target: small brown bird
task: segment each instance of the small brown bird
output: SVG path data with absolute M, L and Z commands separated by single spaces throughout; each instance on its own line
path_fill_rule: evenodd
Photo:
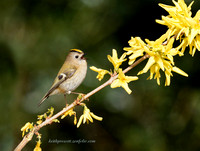
M 65 61 L 57 75 L 55 79 L 53 84 L 49 90 L 41 100 L 39 104 L 40 106 L 49 96 L 57 94 L 69 94 L 79 86 L 83 81 L 86 75 L 87 71 L 87 63 L 85 58 L 83 57 L 85 56 L 84 52 L 78 49 L 71 49 L 68 55 L 67 56 Z

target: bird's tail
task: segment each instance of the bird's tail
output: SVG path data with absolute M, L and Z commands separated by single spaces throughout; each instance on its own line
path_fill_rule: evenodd
M 50 96 L 54 94 L 58 94 L 54 92 L 56 88 L 57 89 L 59 86 L 65 79 L 61 81 L 51 87 L 50 89 L 41 100 L 38 105 L 39 106 Z

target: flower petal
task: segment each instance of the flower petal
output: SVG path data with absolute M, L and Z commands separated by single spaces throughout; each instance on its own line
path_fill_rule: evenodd
M 181 75 L 188 77 L 188 74 L 183 71 L 177 67 L 173 67 L 172 70 L 173 71 Z
M 120 87 L 121 85 L 121 83 L 119 79 L 117 79 L 113 81 L 111 85 L 111 89 L 112 88 Z
M 155 61 L 154 57 L 150 57 L 148 60 L 147 64 L 145 66 L 142 71 L 144 72 L 142 73 L 146 73 L 149 69 L 155 62 Z
M 165 86 L 169 86 L 170 84 L 170 72 L 169 74 L 166 70 L 165 75 L 166 77 Z
M 85 116 L 81 115 L 81 117 L 79 119 L 77 126 L 78 129 L 81 124 L 83 120 L 83 117 Z
M 103 118 L 98 116 L 91 112 L 90 111 L 90 115 L 95 119 L 101 121 L 103 120 Z
M 123 83 L 122 86 L 126 91 L 129 95 L 132 91 L 133 90 L 129 90 L 131 89 L 129 88 L 127 83 Z
M 138 80 L 138 77 L 136 76 L 126 76 L 126 82 L 128 83 L 132 81 Z

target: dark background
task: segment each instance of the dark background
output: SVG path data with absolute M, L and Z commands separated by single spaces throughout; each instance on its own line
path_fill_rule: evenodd
M 113 48 L 118 50 L 119 54 L 123 54 L 123 48 L 128 46 L 128 40 L 133 36 L 139 36 L 143 39 L 147 38 L 153 40 L 159 38 L 162 34 L 166 32 L 167 28 L 155 23 L 155 19 L 160 19 L 162 15 L 167 15 L 167 13 L 157 3 L 173 4 L 168 0 L 54 0 L 0 0 L 0 88 L 0 150 L 5 151 L 12 150 L 22 140 L 20 128 L 27 122 L 35 122 L 38 115 L 46 112 L 47 108 L 54 107 L 56 112 L 60 111 L 65 105 L 65 101 L 63 96 L 52 96 L 43 104 L 38 108 L 37 105 L 39 101 L 50 87 L 69 50 L 73 48 L 78 48 L 87 53 L 88 62 L 89 66 L 94 66 L 110 70 L 112 66 L 107 59 L 107 55 L 111 53 Z M 187 49 L 184 57 L 175 57 L 176 66 L 182 69 L 189 74 L 189 78 L 183 77 L 175 73 L 168 88 L 164 86 L 164 76 L 162 73 L 162 79 L 161 86 L 156 85 L 156 80 L 146 81 L 150 73 L 139 76 L 139 80 L 128 85 L 134 91 L 130 96 L 121 88 L 113 89 L 107 87 L 91 97 L 87 105 L 95 114 L 103 117 L 103 122 L 95 121 L 93 123 L 81 125 L 78 129 L 73 124 L 73 118 L 68 117 L 62 120 L 60 124 L 54 123 L 43 128 L 39 131 L 42 135 L 42 144 L 41 146 L 43 150 L 54 151 L 67 150 L 71 151 L 78 150 L 91 150 L 150 151 L 200 151 L 200 107 L 199 52 L 197 51 L 194 57 L 189 56 Z M 96 73 L 88 69 L 87 77 L 84 82 L 76 91 L 86 93 L 92 90 L 109 78 L 107 75 L 101 83 L 96 78 Z M 66 143 L 56 144 L 47 142 L 54 139 L 61 140 L 95 140 L 95 143 L 86 143 L 80 144 Z M 33 140 L 27 144 L 24 150 L 33 150 L 37 140 L 34 135 Z M 135 75 L 144 67 L 145 63 L 143 63 L 126 75 Z M 193 15 L 200 8 L 200 3 L 196 0 L 193 5 L 192 9 Z M 77 106 L 77 110 L 79 117 L 82 112 L 82 108 Z M 72 100 L 75 96 L 71 95 L 68 100 Z M 187 5 L 192 1 L 186 0 Z

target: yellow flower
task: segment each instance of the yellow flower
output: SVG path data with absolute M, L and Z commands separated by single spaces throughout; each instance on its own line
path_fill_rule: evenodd
M 119 68 L 119 72 L 118 79 L 116 79 L 116 80 L 112 82 L 111 87 L 111 88 L 122 87 L 126 90 L 129 95 L 131 92 L 132 92 L 128 86 L 128 84 L 129 82 L 137 80 L 139 78 L 136 76 L 125 76 L 124 73 L 123 73 L 121 68 Z
M 166 10 L 169 14 L 168 16 L 162 16 L 162 20 L 156 20 L 157 23 L 168 26 L 169 30 L 168 28 L 169 33 L 168 38 L 171 36 L 175 35 L 177 41 L 179 39 L 182 41 L 180 45 L 176 48 L 178 49 L 182 48 L 181 53 L 182 51 L 182 56 L 184 52 L 186 47 L 188 46 L 191 48 L 190 49 L 189 53 L 193 56 L 195 53 L 196 49 L 200 51 L 200 10 L 198 11 L 194 17 L 191 17 L 192 14 L 191 9 L 193 2 L 187 7 L 187 6 L 184 1 L 185 0 L 178 0 L 178 2 L 177 2 L 173 0 L 173 4 L 174 2 L 175 6 L 170 6 L 162 4 L 159 4 L 160 6 Z
M 118 60 L 118 55 L 116 50 L 114 48 L 112 51 L 112 56 L 113 54 L 112 58 L 109 54 L 107 57 L 109 61 L 113 64 L 115 71 L 118 71 L 119 66 L 123 63 L 122 62 L 126 61 L 125 56 L 126 58 L 126 53 L 124 53 Z
M 77 129 L 81 124 L 83 121 L 83 125 L 86 121 L 88 125 L 88 123 L 90 122 L 88 121 L 93 122 L 93 121 L 92 117 L 93 118 L 97 120 L 101 121 L 104 119 L 101 117 L 97 116 L 91 112 L 90 111 L 84 103 L 84 108 L 83 115 L 80 116 L 82 117 L 80 117 L 77 125 Z
M 40 124 L 44 121 L 40 120 L 37 120 L 39 121 L 35 122 L 39 125 Z
M 54 109 L 52 106 L 49 110 L 48 108 L 48 111 L 46 113 L 48 114 L 49 112 L 48 118 L 49 118 L 53 115 Z
M 131 47 L 127 47 L 123 49 L 126 51 L 127 51 L 127 55 L 131 55 L 129 57 L 129 65 L 133 64 L 137 58 L 142 56 L 144 55 L 144 51 L 146 48 L 146 44 L 142 41 L 140 37 L 134 37 L 136 38 L 131 37 L 131 41 L 130 39 L 129 42 L 128 42 Z
M 173 67 L 169 62 L 165 61 L 164 60 L 164 65 L 167 67 L 165 71 L 164 71 L 166 78 L 165 82 L 165 86 L 169 86 L 170 84 L 170 80 L 171 76 L 173 76 L 171 72 L 171 71 L 175 72 L 179 74 L 187 77 L 188 75 L 183 71 L 177 67 Z M 160 72 L 160 68 L 159 66 L 154 64 L 154 66 L 153 64 L 150 68 L 150 76 L 147 78 L 151 80 L 152 79 L 154 74 L 155 74 L 154 79 L 157 79 L 157 84 L 160 85 L 160 76 L 161 78 Z
M 196 51 L 196 48 L 199 52 L 200 50 L 200 35 L 197 35 L 189 46 L 190 48 L 189 52 L 193 57 Z
M 110 74 L 110 72 L 106 70 L 98 68 L 94 67 L 96 66 L 91 66 L 90 69 L 96 72 L 98 72 L 98 74 L 96 78 L 100 81 L 103 79 L 105 74 Z
M 36 145 L 33 151 L 42 151 L 41 146 L 40 148 L 41 142 L 41 135 L 39 135 L 36 137 L 40 140 L 38 140 Z
M 177 49 L 173 48 L 174 39 L 173 37 L 167 40 L 168 33 L 169 31 L 163 35 L 158 39 L 155 41 L 150 41 L 147 39 L 146 38 L 147 45 L 149 49 L 145 49 L 145 52 L 149 54 L 150 56 L 150 57 L 147 63 L 143 69 L 137 74 L 139 75 L 145 73 L 149 70 L 150 70 L 150 75 L 148 78 L 148 79 L 152 79 L 154 74 L 155 74 L 154 78 L 157 79 L 157 84 L 160 85 L 160 68 L 164 73 L 165 71 L 166 80 L 165 85 L 168 86 L 170 85 L 170 76 L 172 76 L 172 71 L 176 72 L 177 70 L 173 70 L 174 69 L 174 62 L 173 57 L 178 54 L 180 55 L 180 53 Z M 181 70 L 178 71 L 182 71 L 181 72 L 177 72 L 178 73 L 185 76 L 189 76 L 186 73 Z M 177 67 L 175 68 L 176 69 L 177 69 Z
M 62 115 L 61 119 L 65 118 L 68 114 L 70 116 L 74 115 L 74 124 L 75 126 L 77 122 L 76 113 L 73 109 L 72 107 L 71 109 L 67 111 Z
M 71 116 L 76 114 L 75 110 L 74 112 L 72 107 L 71 109 L 67 111 L 62 115 L 61 119 L 65 118 L 67 115 Z
M 61 122 L 57 119 L 53 119 L 52 122 L 59 123 Z
M 48 108 L 48 111 L 45 113 L 41 115 L 38 115 L 38 119 L 37 117 L 38 121 L 36 122 L 38 125 L 42 123 L 44 119 L 45 120 L 47 118 L 48 118 L 52 117 L 54 110 L 54 109 L 52 106 L 49 110 Z M 57 119 L 56 122 L 58 121 Z M 49 114 L 49 115 L 48 116 L 48 114 Z
M 33 127 L 33 123 L 27 122 L 29 123 L 27 123 L 21 128 L 22 134 L 22 138 L 24 135 L 26 131 L 27 133 L 29 129 L 30 131 Z
M 42 141 L 38 141 L 34 149 L 34 151 L 42 151 L 41 146 L 40 148 L 41 142 Z
M 160 78 L 161 76 L 159 71 L 160 69 L 160 67 L 155 65 L 151 65 L 153 66 L 150 68 L 150 76 L 146 79 L 150 79 L 151 80 L 152 79 L 154 74 L 155 74 L 154 79 L 157 79 L 157 84 L 160 85 Z

